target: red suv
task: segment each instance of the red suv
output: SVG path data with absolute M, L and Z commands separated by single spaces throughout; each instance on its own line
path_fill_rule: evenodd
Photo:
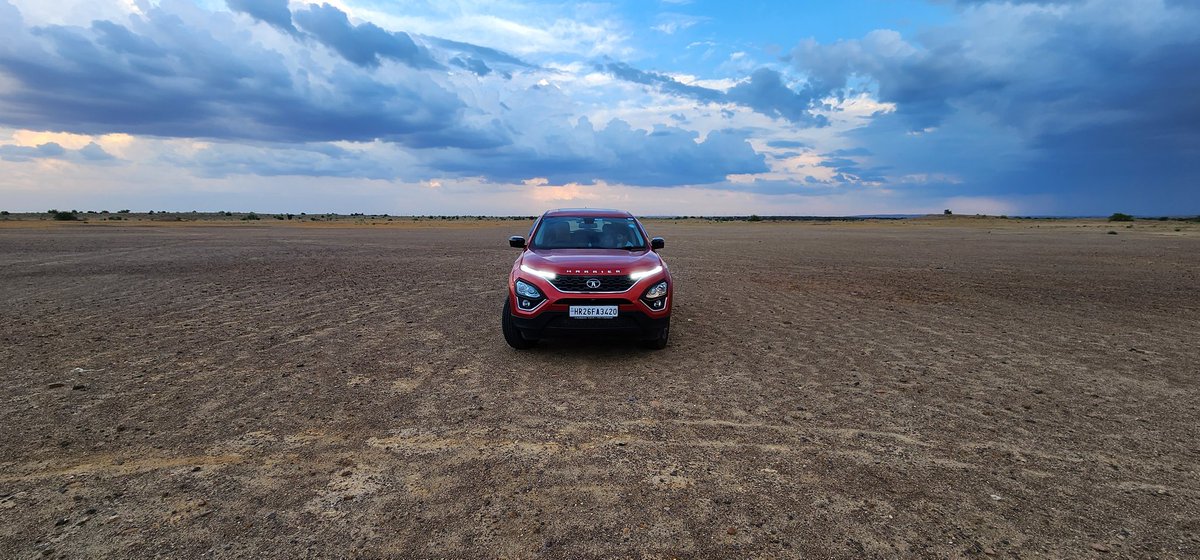
M 672 284 L 668 268 L 656 251 L 664 247 L 663 238 L 649 238 L 639 221 L 627 212 L 595 209 L 560 209 L 546 212 L 533 225 L 528 240 L 516 235 L 509 239 L 510 246 L 524 249 L 511 270 L 502 319 L 503 334 L 508 344 L 517 349 L 529 348 L 542 338 L 576 335 L 621 335 L 634 337 L 650 348 L 661 349 L 667 345 L 671 310 Z

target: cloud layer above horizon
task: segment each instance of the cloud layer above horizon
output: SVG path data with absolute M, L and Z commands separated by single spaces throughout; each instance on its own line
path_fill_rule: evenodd
M 122 0 L 84 2 L 54 10 L 32 0 L 0 0 L 0 174 L 0 192 L 14 211 L 56 206 L 417 213 L 529 214 L 554 205 L 618 206 L 642 213 L 876 214 L 941 211 L 1023 214 L 1200 213 L 1200 34 L 1200 5 L 1170 0 L 1092 0 L 1045 2 L 909 2 L 915 22 L 853 21 L 854 3 L 818 22 L 796 6 L 759 5 L 766 18 L 744 20 L 746 9 L 675 2 L 629 6 L 454 2 L 409 5 L 402 14 L 373 2 Z M 854 36 L 827 36 L 840 17 L 872 29 Z

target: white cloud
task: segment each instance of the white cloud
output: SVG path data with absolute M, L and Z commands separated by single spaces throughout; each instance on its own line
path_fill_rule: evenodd
M 659 14 L 657 17 L 659 23 L 651 27 L 651 29 L 667 35 L 671 35 L 688 29 L 709 20 L 709 18 L 671 12 Z
M 373 3 L 366 5 L 350 0 L 328 0 L 335 6 L 361 21 L 369 21 L 388 30 L 430 35 L 482 45 L 533 58 L 556 54 L 572 54 L 588 56 L 627 55 L 633 50 L 627 43 L 631 35 L 623 24 L 603 11 L 599 5 L 553 6 L 515 2 L 460 2 L 396 5 Z
M 36 25 L 73 25 L 86 26 L 95 20 L 104 20 L 125 21 L 129 15 L 142 13 L 140 9 L 132 0 L 7 0 L 19 9 L 26 23 Z

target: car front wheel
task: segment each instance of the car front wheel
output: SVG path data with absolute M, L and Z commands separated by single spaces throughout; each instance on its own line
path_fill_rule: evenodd
M 669 318 L 666 325 L 662 330 L 659 338 L 643 341 L 640 343 L 643 348 L 658 350 L 664 349 L 668 345 L 669 329 Z
M 537 342 L 525 339 L 513 323 L 511 311 L 510 300 L 506 298 L 502 314 L 502 331 L 506 342 L 512 347 L 516 349 L 527 349 L 533 347 Z

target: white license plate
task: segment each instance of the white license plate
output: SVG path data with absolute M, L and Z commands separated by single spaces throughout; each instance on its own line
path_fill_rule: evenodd
M 618 314 L 618 306 L 577 306 L 573 305 L 569 307 L 569 317 L 574 318 L 615 318 Z

